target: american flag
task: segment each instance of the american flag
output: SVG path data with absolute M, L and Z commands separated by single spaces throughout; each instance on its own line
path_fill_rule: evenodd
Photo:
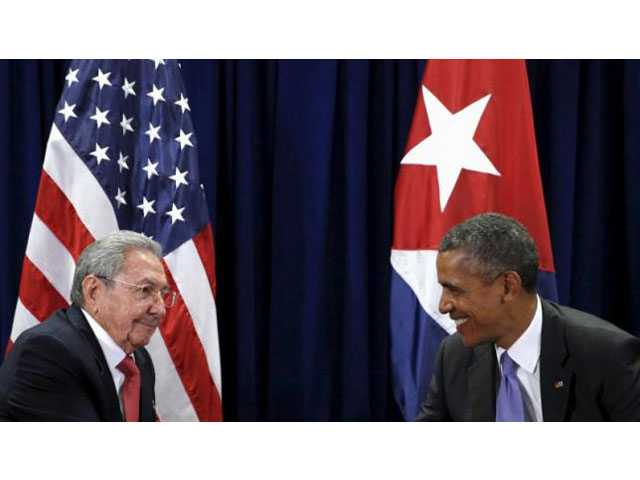
M 54 310 L 68 306 L 75 263 L 85 246 L 114 230 L 127 229 L 143 233 L 161 244 L 165 255 L 163 261 L 170 286 L 180 295 L 148 345 L 156 370 L 156 411 L 161 420 L 222 420 L 220 359 L 215 298 L 216 287 L 212 230 L 198 168 L 197 147 L 188 100 L 176 60 L 76 60 L 71 63 L 48 142 L 34 215 L 23 265 L 19 294 L 9 347 L 22 331 L 47 319 Z

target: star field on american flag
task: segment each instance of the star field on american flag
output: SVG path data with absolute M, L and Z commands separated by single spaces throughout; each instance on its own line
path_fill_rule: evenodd
M 76 60 L 71 63 L 54 123 L 97 179 L 112 202 L 120 229 L 130 229 L 152 237 L 161 244 L 166 255 L 195 235 L 209 222 L 204 193 L 200 186 L 197 158 L 197 145 L 184 87 L 176 60 Z
M 156 412 L 159 419 L 171 421 L 222 421 L 222 382 L 215 299 L 216 278 L 212 227 L 199 174 L 196 142 L 188 99 L 176 60 L 73 60 L 68 71 L 47 144 L 20 285 L 8 351 L 23 332 L 47 320 L 53 312 L 71 305 L 71 284 L 77 260 L 88 245 L 117 229 L 135 230 L 159 242 L 163 249 L 162 261 L 169 284 L 179 295 L 147 346 L 155 367 Z

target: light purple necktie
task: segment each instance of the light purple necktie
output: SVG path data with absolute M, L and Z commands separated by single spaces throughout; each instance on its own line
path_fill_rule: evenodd
M 506 351 L 501 355 L 502 376 L 497 398 L 496 407 L 496 422 L 524 422 L 525 420 L 523 401 L 519 383 L 516 375 L 517 365 Z

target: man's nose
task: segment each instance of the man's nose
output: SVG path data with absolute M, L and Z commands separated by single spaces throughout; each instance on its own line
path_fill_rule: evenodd
M 439 305 L 439 310 L 441 314 L 447 314 L 454 310 L 453 302 L 449 294 L 444 290 L 443 291 L 440 298 Z
M 150 312 L 154 314 L 159 316 L 160 320 L 163 320 L 166 314 L 166 307 L 163 298 L 159 295 L 155 295 L 150 306 Z

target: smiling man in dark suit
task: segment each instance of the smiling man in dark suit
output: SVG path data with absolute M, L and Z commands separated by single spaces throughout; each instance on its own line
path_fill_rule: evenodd
M 78 259 L 71 292 L 72 306 L 53 314 L 46 322 L 27 330 L 20 335 L 0 370 L 0 420 L 19 421 L 155 421 L 154 402 L 154 371 L 151 358 L 144 348 L 175 299 L 175 294 L 169 291 L 161 260 L 161 248 L 157 243 L 140 234 L 127 231 L 117 231 L 87 247 Z
M 437 259 L 438 282 L 444 287 L 438 309 L 455 321 L 457 332 L 442 341 L 428 393 L 416 420 L 433 421 L 640 421 L 640 340 L 597 317 L 541 299 L 536 294 L 538 255 L 534 240 L 519 222 L 500 214 L 489 213 L 476 216 L 451 229 L 441 242 Z

